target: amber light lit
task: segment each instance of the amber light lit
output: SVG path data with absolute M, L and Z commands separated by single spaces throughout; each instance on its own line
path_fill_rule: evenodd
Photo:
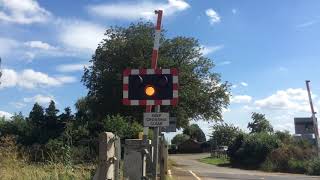
M 151 96 L 153 96 L 155 93 L 155 88 L 151 86 L 147 86 L 145 89 L 145 91 L 146 95 Z

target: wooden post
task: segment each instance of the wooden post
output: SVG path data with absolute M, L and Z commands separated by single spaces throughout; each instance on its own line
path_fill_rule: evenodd
M 167 165 L 166 158 L 167 153 L 166 152 L 167 150 L 165 141 L 164 134 L 161 134 L 160 149 L 160 158 L 159 156 L 160 162 L 160 180 L 166 180 Z
M 119 137 L 116 137 L 115 144 L 115 155 L 116 157 L 114 165 L 115 165 L 115 180 L 120 180 L 120 172 L 121 168 L 120 170 L 121 154 L 121 141 Z
M 164 145 L 164 154 L 163 152 L 164 156 L 163 155 L 164 158 L 164 171 L 167 176 L 168 170 L 168 144 L 164 141 L 165 142 Z

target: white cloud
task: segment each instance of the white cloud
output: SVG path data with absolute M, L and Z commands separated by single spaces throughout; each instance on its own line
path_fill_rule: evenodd
M 244 82 L 240 82 L 240 86 L 241 85 L 245 87 L 249 86 L 248 85 L 248 83 Z
M 66 83 L 71 83 L 76 81 L 77 80 L 73 77 L 68 76 L 50 77 L 50 76 L 46 74 L 41 72 L 37 72 L 31 69 L 26 69 L 20 72 L 16 72 L 15 70 L 9 69 L 3 69 L 3 75 L 1 78 L 1 83 L 0 88 L 14 87 L 16 86 L 24 88 L 31 89 L 40 87 L 59 86 L 60 86 Z
M 0 111 L 0 117 L 4 117 L 6 120 L 10 120 L 13 115 L 13 114 L 10 113 L 5 111 Z
M 221 18 L 216 11 L 214 11 L 211 7 L 209 10 L 208 8 L 205 12 L 208 17 L 209 17 L 210 21 L 210 23 L 211 25 L 221 22 Z
M 10 105 L 11 105 L 18 109 L 22 108 L 26 106 L 26 104 L 21 102 L 11 102 Z
M 308 21 L 301 24 L 297 25 L 297 28 L 304 28 L 312 26 L 316 24 L 320 23 L 320 21 L 318 20 L 310 20 L 312 21 Z
M 310 112 L 310 107 L 309 107 L 307 91 L 300 88 L 296 89 L 290 88 L 286 90 L 280 90 L 268 97 L 258 100 L 255 101 L 254 104 L 259 107 L 274 110 L 288 110 L 302 112 Z M 313 95 L 314 98 L 317 95 Z
M 231 64 L 231 61 L 224 61 L 222 63 L 221 61 L 218 65 L 224 66 L 222 65 L 227 65 Z
M 211 46 L 206 46 L 202 45 L 201 48 L 201 52 L 204 56 L 215 52 L 222 49 L 224 47 L 223 45 Z
M 232 14 L 236 14 L 237 13 L 237 9 L 233 8 L 232 10 Z
M 231 96 L 231 103 L 247 103 L 251 102 L 252 98 L 251 96 L 245 95 L 238 95 L 234 96 Z
M 55 98 L 52 96 L 47 96 L 39 94 L 37 95 L 36 95 L 32 97 L 23 98 L 23 102 L 28 103 L 33 102 L 31 103 L 36 103 L 36 102 L 43 105 L 46 104 L 48 104 L 51 100 L 55 101 Z
M 81 21 L 74 21 L 72 22 L 60 22 L 60 28 L 59 26 L 60 33 L 58 38 L 66 47 L 74 50 L 83 51 L 83 50 L 93 52 L 97 47 L 99 43 L 103 40 L 105 31 L 105 28 L 99 25 L 87 22 Z
M 288 72 L 290 70 L 288 68 L 284 67 L 279 67 L 278 70 L 280 72 Z
M 50 45 L 50 44 L 40 41 L 27 41 L 29 42 L 25 42 L 24 45 L 30 48 L 34 48 L 46 50 L 56 49 L 55 47 Z
M 40 6 L 36 0 L 0 0 L 0 21 L 8 22 L 10 23 L 25 24 L 40 23 L 48 21 L 48 20 L 50 16 L 50 12 L 49 12 Z
M 8 38 L 6 38 L 0 37 L 0 52 L 1 56 L 3 56 L 7 55 L 12 52 L 12 49 L 14 49 L 18 47 L 19 45 L 19 43 L 15 40 Z
M 83 71 L 84 67 L 87 67 L 88 65 L 88 63 L 80 63 L 78 64 L 63 64 L 58 66 L 57 69 L 58 71 L 63 72 L 70 72 L 79 71 Z
M 62 48 L 53 46 L 48 43 L 41 41 L 35 41 L 33 40 L 24 42 L 13 39 L 0 37 L 0 51 L 1 57 L 5 58 L 6 59 L 12 59 L 25 60 L 29 62 L 38 57 L 59 57 L 63 56 L 67 57 L 74 56 L 80 56 L 78 52 L 77 54 L 76 52 L 66 48 Z
M 234 84 L 230 87 L 233 88 L 237 88 L 239 86 L 235 84 Z
M 182 11 L 190 7 L 188 3 L 183 0 L 168 0 L 168 2 L 166 3 L 157 3 L 148 1 L 144 1 L 141 3 L 134 3 L 130 2 L 114 4 L 107 4 L 93 5 L 88 7 L 89 12 L 95 15 L 108 18 L 123 19 L 132 20 L 141 18 L 150 19 L 155 16 L 154 14 L 154 10 L 159 9 L 163 10 L 165 16 L 170 16 L 180 11 Z

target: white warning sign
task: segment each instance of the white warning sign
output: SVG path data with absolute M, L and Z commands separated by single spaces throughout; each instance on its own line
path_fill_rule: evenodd
M 144 126 L 147 127 L 164 127 L 169 126 L 169 113 L 157 113 L 151 112 L 153 113 L 144 113 Z

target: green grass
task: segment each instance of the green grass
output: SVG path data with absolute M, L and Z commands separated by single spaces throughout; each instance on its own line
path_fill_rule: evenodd
M 78 179 L 83 180 L 87 180 L 91 179 L 91 175 L 92 167 L 89 168 L 83 165 L 74 166 L 70 167 L 66 167 L 61 164 L 50 164 L 52 165 L 45 164 L 39 165 L 41 164 L 32 164 L 20 162 L 16 162 L 8 164 L 5 166 L 0 167 L 0 179 L 7 180 L 30 180 L 41 179 L 46 180 L 44 179 L 55 180 L 74 180 Z
M 207 157 L 202 159 L 201 159 L 198 161 L 205 163 L 213 165 L 218 165 L 218 166 L 220 165 L 221 166 L 230 164 L 230 162 L 228 158 L 219 158 Z
M 81 164 L 70 166 L 66 166 L 62 164 L 58 163 L 33 163 L 26 160 L 18 156 L 17 150 L 13 149 L 8 150 L 0 149 L 0 180 L 79 180 L 87 180 L 92 179 L 92 173 L 95 169 L 95 165 L 91 164 Z

